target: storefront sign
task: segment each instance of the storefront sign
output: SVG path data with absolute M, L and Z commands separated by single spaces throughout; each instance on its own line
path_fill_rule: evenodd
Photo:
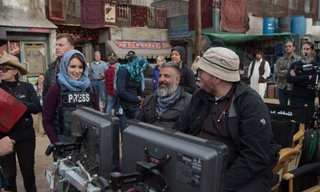
M 132 41 L 115 41 L 115 45 L 116 43 L 117 47 L 127 49 L 164 49 L 171 48 L 171 45 L 167 42 L 152 42 L 148 41 L 144 42 Z

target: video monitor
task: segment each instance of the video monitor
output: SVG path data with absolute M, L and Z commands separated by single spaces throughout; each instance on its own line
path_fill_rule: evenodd
M 169 191 L 176 192 L 181 191 L 204 192 L 213 192 L 220 191 L 221 185 L 223 178 L 223 173 L 226 169 L 228 150 L 227 146 L 221 143 L 207 140 L 184 134 L 180 132 L 144 123 L 129 122 L 129 126 L 123 131 L 123 139 L 121 171 L 122 174 L 127 174 L 135 172 L 139 174 L 139 183 L 135 186 L 142 186 L 146 189 L 157 191 Z
M 111 172 L 119 170 L 119 121 L 117 117 L 109 116 L 101 112 L 91 108 L 85 107 L 80 107 L 72 112 L 72 134 L 74 143 L 81 141 L 81 148 L 82 160 L 84 155 L 86 158 L 84 162 L 82 162 L 87 170 L 92 174 L 98 174 L 98 176 L 102 176 L 107 178 Z

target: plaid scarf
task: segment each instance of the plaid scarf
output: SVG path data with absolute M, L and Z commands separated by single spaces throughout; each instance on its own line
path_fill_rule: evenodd
M 169 105 L 175 102 L 175 100 L 179 98 L 182 94 L 182 88 L 179 86 L 178 86 L 176 91 L 169 97 L 158 97 L 156 107 L 156 113 L 158 118 L 166 109 L 167 109 Z

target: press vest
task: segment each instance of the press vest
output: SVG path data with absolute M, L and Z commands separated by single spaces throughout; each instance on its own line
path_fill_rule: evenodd
M 71 138 L 71 112 L 75 110 L 77 106 L 85 106 L 92 107 L 93 105 L 94 95 L 92 87 L 91 86 L 84 91 L 77 92 L 66 90 L 62 90 L 61 88 L 60 95 L 60 104 L 57 109 L 56 119 L 57 121 L 55 122 L 56 133 L 61 134 L 68 136 L 70 136 L 70 140 Z

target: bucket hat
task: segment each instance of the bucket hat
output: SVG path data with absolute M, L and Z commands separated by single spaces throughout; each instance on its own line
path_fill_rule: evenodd
M 225 81 L 231 82 L 235 82 L 240 81 L 240 77 L 239 68 L 240 61 L 238 55 L 233 51 L 227 48 L 221 47 L 215 47 L 208 49 L 199 60 L 195 63 L 194 64 L 196 69 L 200 68 L 201 69 L 214 76 Z
M 26 75 L 27 74 L 27 70 L 25 66 L 26 65 L 21 64 L 18 58 L 12 55 L 5 52 L 6 53 L 0 54 L 0 65 L 7 64 L 17 68 L 20 72 L 22 75 Z

